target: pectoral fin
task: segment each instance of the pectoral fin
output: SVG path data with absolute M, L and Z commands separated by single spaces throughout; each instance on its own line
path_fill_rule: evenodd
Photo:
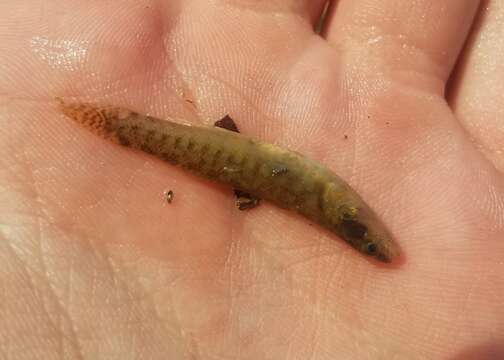
M 234 191 L 236 199 L 236 205 L 239 210 L 245 210 L 250 209 L 259 205 L 260 198 L 254 196 L 248 193 L 235 189 Z M 232 118 L 228 114 L 221 119 L 215 122 L 214 126 L 222 128 L 230 131 L 239 133 L 238 127 Z

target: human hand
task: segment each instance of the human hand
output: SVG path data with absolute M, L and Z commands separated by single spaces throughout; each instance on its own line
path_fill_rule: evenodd
M 504 190 L 503 60 L 504 1 L 486 1 L 474 23 L 478 1 L 341 0 L 331 10 L 322 39 L 312 31 L 323 6 L 321 1 L 98 1 L 47 2 L 42 0 L 19 0 L 0 3 L 1 147 L 2 220 L 0 250 L 0 353 L 19 358 L 277 359 L 460 359 L 504 356 L 503 342 L 504 324 Z M 265 203 L 248 213 L 235 210 L 231 189 L 208 183 L 154 159 L 102 141 L 71 123 L 54 109 L 55 96 L 124 106 L 161 117 L 173 116 L 210 124 L 229 112 L 244 134 L 296 150 L 320 161 L 347 180 L 380 215 L 404 251 L 405 261 L 398 267 L 378 266 L 323 230 L 294 215 Z M 172 205 L 164 202 L 161 195 L 169 188 L 176 194 Z

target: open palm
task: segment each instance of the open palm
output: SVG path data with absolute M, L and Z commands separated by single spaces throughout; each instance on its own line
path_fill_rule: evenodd
M 504 26 L 497 21 L 504 16 L 504 1 L 490 0 L 478 9 L 478 1 L 341 0 L 330 8 L 322 37 L 312 31 L 324 1 L 302 0 L 255 1 L 245 0 L 210 1 L 138 0 L 81 1 L 11 0 L 0 3 L 0 144 L 1 148 L 0 307 L 0 352 L 13 358 L 278 359 L 454 359 L 503 357 L 504 311 L 504 90 Z M 366 259 L 337 238 L 297 216 L 264 203 L 256 209 L 240 213 L 235 207 L 231 189 L 209 183 L 150 157 L 100 140 L 61 116 L 54 106 L 55 96 L 124 106 L 160 117 L 176 117 L 207 125 L 229 113 L 244 134 L 299 151 L 326 164 L 356 188 L 387 224 L 405 254 L 400 266 L 381 266 Z M 170 205 L 163 198 L 163 192 L 170 189 L 176 195 Z

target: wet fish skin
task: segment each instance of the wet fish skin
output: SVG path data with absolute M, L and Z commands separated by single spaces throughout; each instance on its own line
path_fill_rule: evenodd
M 215 127 L 193 126 L 143 115 L 124 108 L 109 106 L 100 106 L 88 103 L 71 103 L 58 99 L 61 112 L 97 135 L 121 145 L 141 150 L 207 179 L 231 185 L 232 187 L 269 201 L 282 208 L 293 210 L 336 234 L 362 253 L 373 256 L 382 262 L 389 262 L 401 252 L 386 228 L 373 211 L 345 181 L 323 165 L 296 152 L 250 138 L 238 133 Z

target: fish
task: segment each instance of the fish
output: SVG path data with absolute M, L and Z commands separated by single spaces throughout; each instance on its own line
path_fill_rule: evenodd
M 69 102 L 57 97 L 59 109 L 64 115 L 100 137 L 126 147 L 137 149 L 206 179 L 226 184 L 243 193 L 250 194 L 256 199 L 263 199 L 281 208 L 293 211 L 335 234 L 361 253 L 383 262 L 390 262 L 402 253 L 390 232 L 372 209 L 348 183 L 322 164 L 297 152 L 268 143 L 219 127 L 189 125 L 173 119 L 160 119 L 121 107 L 83 102 Z

